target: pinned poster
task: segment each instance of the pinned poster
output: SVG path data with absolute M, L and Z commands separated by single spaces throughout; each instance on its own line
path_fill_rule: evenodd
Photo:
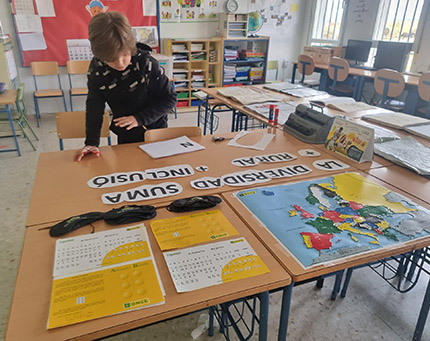
M 372 128 L 361 125 L 355 122 L 336 117 L 331 128 L 326 140 L 325 147 L 332 151 L 339 153 L 355 161 L 360 162 L 371 161 L 373 157 L 374 141 L 374 131 Z

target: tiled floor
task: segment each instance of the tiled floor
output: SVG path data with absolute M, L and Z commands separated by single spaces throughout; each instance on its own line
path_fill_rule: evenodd
M 392 341 L 411 340 L 428 279 L 426 276 L 422 277 L 415 288 L 410 293 L 402 294 L 395 291 L 371 270 L 366 268 L 354 272 L 346 298 L 339 298 L 335 301 L 329 300 L 334 278 L 326 279 L 324 287 L 317 290 L 314 282 L 294 288 L 288 336 L 290 340 L 388 340 Z M 0 191 L 1 195 L 0 214 L 0 238 L 1 242 L 0 255 L 0 338 L 5 333 L 16 274 L 19 263 L 25 227 L 25 222 L 39 153 L 59 150 L 57 137 L 55 131 L 55 114 L 43 114 L 41 127 L 35 130 L 41 139 L 36 143 L 37 151 L 33 151 L 23 137 L 19 138 L 22 154 L 21 158 L 14 153 L 0 153 Z M 206 310 L 111 337 L 107 340 L 192 340 L 191 332 L 198 327 L 200 316 L 204 321 Z M 270 296 L 269 325 L 269 340 L 276 340 L 279 321 L 281 293 L 275 293 Z M 177 121 L 171 116 L 170 125 L 196 125 L 196 113 L 180 113 Z M 230 117 L 227 112 L 221 115 L 220 125 L 216 133 L 230 131 Z M 196 340 L 223 340 L 222 336 L 217 331 L 212 339 L 204 333 Z M 11 138 L 0 138 L 0 148 L 14 145 Z M 82 140 L 65 143 L 67 149 L 81 147 Z M 430 328 L 427 327 L 422 340 L 430 340 Z M 253 340 L 258 339 L 255 333 Z M 32 122 L 34 117 L 29 117 Z

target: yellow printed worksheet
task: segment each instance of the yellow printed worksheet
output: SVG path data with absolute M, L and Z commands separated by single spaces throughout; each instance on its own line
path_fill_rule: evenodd
M 152 230 L 161 250 L 168 250 L 185 247 L 204 242 L 212 241 L 239 234 L 233 226 L 222 213 L 220 210 L 211 210 L 213 211 L 201 212 L 175 218 L 171 218 L 156 220 L 150 223 Z
M 270 271 L 259 256 L 255 252 L 245 238 L 236 239 L 207 244 L 163 253 L 167 265 L 176 289 L 179 293 L 189 291 L 255 276 L 270 272 Z
M 134 226 L 114 229 L 80 236 L 61 239 L 57 240 L 54 264 L 54 277 L 48 322 L 48 329 L 68 325 L 110 315 L 164 303 L 164 291 L 151 249 L 145 226 L 141 224 Z

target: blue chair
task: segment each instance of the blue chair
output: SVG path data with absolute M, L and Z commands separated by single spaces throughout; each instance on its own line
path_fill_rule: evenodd
M 337 96 L 344 96 L 351 97 L 353 96 L 354 88 L 352 85 L 345 83 L 340 83 L 345 81 L 349 75 L 349 66 L 348 62 L 344 59 L 337 57 L 332 57 L 329 62 L 328 71 L 329 78 L 332 79 L 332 83 L 329 89 L 330 93 Z
M 374 80 L 374 87 L 377 94 L 381 95 L 381 99 L 378 105 L 383 108 L 395 111 L 401 111 L 404 107 L 404 103 L 398 100 L 391 99 L 397 97 L 403 93 L 405 86 L 405 80 L 403 75 L 399 72 L 394 70 L 388 69 L 381 69 L 376 72 Z
M 39 128 L 39 124 L 40 112 L 38 102 L 39 99 L 53 98 L 57 98 L 62 97 L 65 111 L 67 111 L 67 109 L 64 92 L 62 88 L 60 78 L 58 64 L 56 61 L 44 61 L 42 62 L 32 62 L 31 67 L 35 88 L 33 95 L 34 102 L 36 115 L 37 125 Z M 49 76 L 57 76 L 59 88 L 51 89 L 38 89 L 38 84 L 37 79 L 42 76 L 46 77 Z
M 423 101 L 427 102 L 427 106 L 419 108 L 418 107 L 418 112 L 425 115 L 425 117 L 430 119 L 430 72 L 422 74 L 419 80 L 418 88 L 418 92 L 419 96 Z

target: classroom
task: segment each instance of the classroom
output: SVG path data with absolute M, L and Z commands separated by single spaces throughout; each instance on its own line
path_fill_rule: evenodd
M 430 340 L 427 318 L 430 300 L 430 0 L 6 0 L 0 3 L 0 238 L 3 245 L 0 251 L 0 339 L 8 340 L 280 340 Z

